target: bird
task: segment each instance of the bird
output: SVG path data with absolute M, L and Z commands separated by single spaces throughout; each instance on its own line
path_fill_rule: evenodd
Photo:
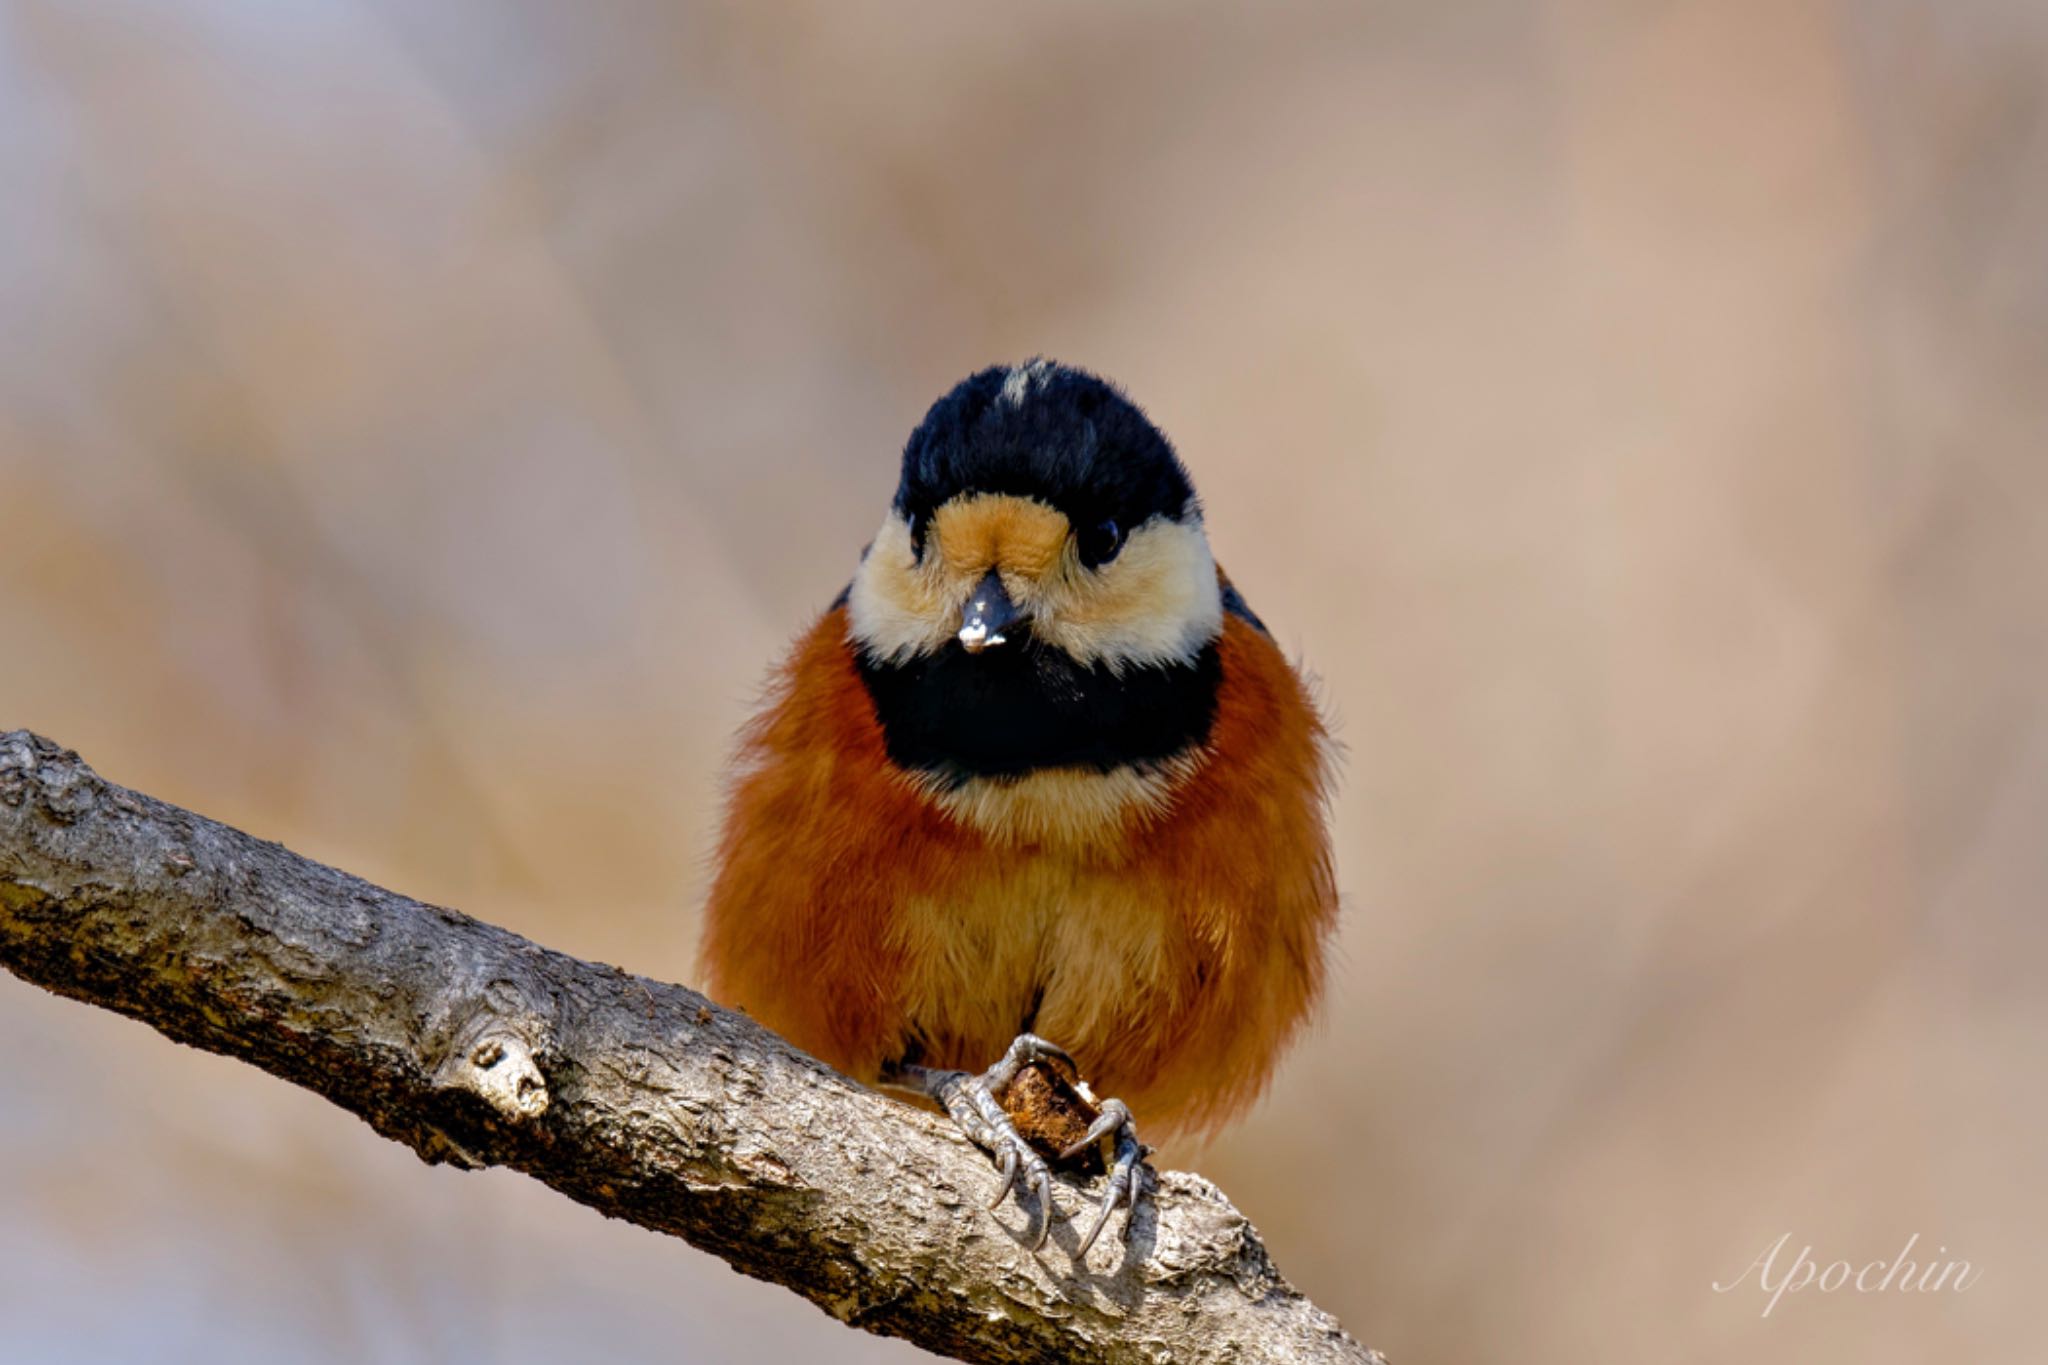
M 1055 1219 L 1048 1164 L 1003 1102 L 1007 1084 L 1036 1062 L 1077 1085 L 1093 1121 L 1055 1160 L 1106 1147 L 1104 1194 L 1077 1253 L 1084 1256 L 1119 1205 L 1127 1239 L 1150 1149 L 1136 1131 L 1209 1136 L 1258 1098 L 1323 995 L 1339 902 L 1327 824 L 1335 747 L 1311 686 L 1215 561 L 1191 477 L 1165 435 L 1119 388 L 1094 374 L 1042 358 L 972 373 L 935 402 L 905 442 L 894 498 L 842 592 L 794 642 L 737 742 L 698 955 L 707 990 L 846 1074 L 936 1103 L 1001 1169 L 992 1209 L 1012 1193 L 1042 1199 L 1034 1250 Z

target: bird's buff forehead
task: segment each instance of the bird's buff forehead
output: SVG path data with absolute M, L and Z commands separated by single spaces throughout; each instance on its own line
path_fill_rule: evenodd
M 959 499 L 937 510 L 930 532 L 945 565 L 952 571 L 976 578 L 993 568 L 1023 581 L 1023 587 L 1036 583 L 1056 569 L 1068 543 L 1070 526 L 1064 514 L 1042 503 L 1018 497 L 983 494 Z

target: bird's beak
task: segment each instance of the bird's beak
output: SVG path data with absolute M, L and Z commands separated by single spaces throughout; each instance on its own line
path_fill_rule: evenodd
M 1004 644 L 1006 640 L 1003 630 L 1017 619 L 1018 612 L 1005 590 L 998 573 L 991 569 L 977 585 L 963 609 L 961 626 L 957 636 L 961 646 L 970 653 L 978 653 L 988 647 Z

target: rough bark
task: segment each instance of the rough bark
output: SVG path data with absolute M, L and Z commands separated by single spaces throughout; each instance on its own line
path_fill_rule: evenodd
M 431 1162 L 512 1167 L 601 1212 L 688 1240 L 747 1274 L 789 1287 L 840 1320 L 970 1361 L 1378 1361 L 1280 1276 L 1250 1224 L 1213 1185 L 1193 1174 L 1160 1173 L 1123 1246 L 1106 1236 L 1083 1264 L 1073 1260 L 1076 1224 L 1060 1223 L 1041 1254 L 1021 1246 L 1019 1210 L 982 1211 L 995 1177 L 989 1162 L 935 1117 L 864 1089 L 700 994 L 566 956 L 454 911 L 416 902 L 202 817 L 104 781 L 70 752 L 23 730 L 0 735 L 0 964 L 35 985 L 140 1019 L 175 1040 L 234 1057 L 319 1093 Z M 1069 1177 L 1054 1196 L 1070 1212 L 1092 1202 L 1087 1185 Z

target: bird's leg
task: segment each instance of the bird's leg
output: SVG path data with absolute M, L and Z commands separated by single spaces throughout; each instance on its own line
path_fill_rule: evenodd
M 1065 1058 L 1065 1053 L 1028 1034 L 1019 1037 L 997 1063 L 978 1076 L 964 1071 L 932 1068 L 902 1061 L 887 1067 L 882 1078 L 888 1084 L 920 1093 L 942 1105 L 965 1136 L 999 1161 L 1001 1182 L 987 1207 L 996 1208 L 1012 1190 L 1035 1193 L 1043 1207 L 1039 1230 L 1030 1243 L 1032 1251 L 1044 1246 L 1056 1211 L 1052 1200 L 1050 1170 L 1044 1159 L 1031 1147 L 995 1097 L 1023 1065 L 1042 1056 Z

